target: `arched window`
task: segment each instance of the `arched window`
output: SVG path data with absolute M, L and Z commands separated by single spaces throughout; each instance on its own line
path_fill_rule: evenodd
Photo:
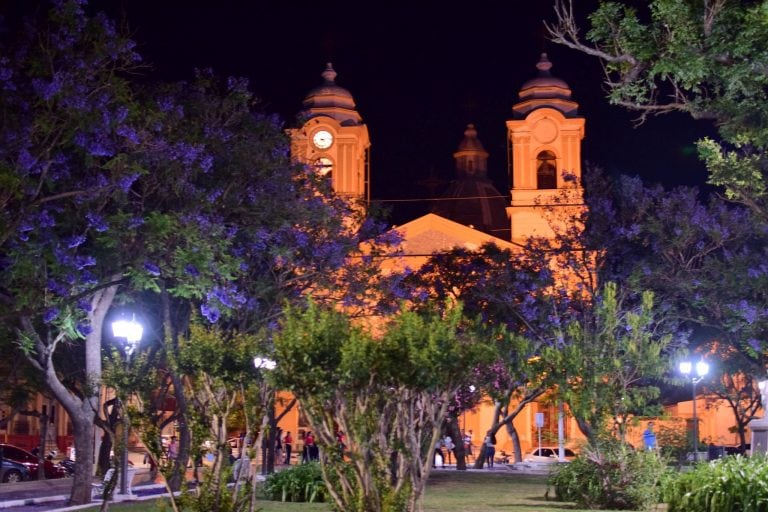
M 554 154 L 550 151 L 542 151 L 537 157 L 537 189 L 553 189 L 557 188 L 556 169 L 556 159 Z

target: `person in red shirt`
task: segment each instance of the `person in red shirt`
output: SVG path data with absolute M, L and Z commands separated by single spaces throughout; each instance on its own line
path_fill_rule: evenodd
M 290 465 L 290 461 L 292 446 L 292 437 L 290 431 L 287 431 L 285 436 L 283 439 L 283 449 L 285 454 L 285 458 L 284 462 L 286 465 Z
M 314 435 L 309 430 L 305 437 L 305 445 L 307 449 L 307 461 L 319 460 L 319 452 L 314 439 Z

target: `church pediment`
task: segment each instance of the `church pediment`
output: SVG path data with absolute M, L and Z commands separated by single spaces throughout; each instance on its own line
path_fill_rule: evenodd
M 515 248 L 512 244 L 508 242 L 467 226 L 455 222 L 435 214 L 427 214 L 395 229 L 403 235 L 403 243 L 402 247 L 406 256 L 428 256 L 433 253 L 448 251 L 458 247 L 473 250 L 477 250 L 486 243 L 491 242 L 503 248 Z

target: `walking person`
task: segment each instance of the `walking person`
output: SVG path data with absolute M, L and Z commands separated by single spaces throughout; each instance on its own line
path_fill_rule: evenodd
M 491 469 L 494 467 L 495 445 L 495 439 L 493 435 L 489 434 L 485 437 L 484 443 L 485 447 L 485 456 L 489 469 Z
M 286 465 L 290 465 L 291 454 L 292 446 L 293 441 L 292 440 L 291 432 L 287 431 L 285 436 L 283 439 L 283 447 L 285 454 L 285 458 L 284 462 Z
M 445 448 L 445 453 L 446 461 L 449 465 L 453 463 L 452 460 L 452 454 L 455 447 L 452 439 L 450 435 L 446 435 L 443 440 L 443 444 Z
M 306 462 L 316 461 L 319 460 L 319 450 L 315 442 L 314 436 L 311 431 L 308 431 L 305 436 L 306 458 Z
M 172 436 L 170 442 L 168 446 L 167 453 L 168 460 L 172 463 L 178 458 L 179 450 L 179 444 L 176 436 Z
M 653 422 L 649 422 L 646 429 L 643 433 L 643 440 L 646 450 L 656 450 L 656 435 L 653 430 L 654 424 Z
M 444 468 L 446 466 L 444 465 L 445 461 L 444 454 L 442 448 L 443 444 L 443 440 L 441 437 L 437 442 L 433 456 L 433 467 L 440 465 Z
M 278 428 L 276 432 L 275 440 L 274 453 L 274 457 L 275 461 L 279 461 L 283 460 L 282 453 L 283 448 L 282 445 L 281 434 L 281 430 Z
M 470 429 L 469 433 L 464 433 L 463 440 L 465 455 L 468 458 L 473 456 L 472 449 L 472 432 Z

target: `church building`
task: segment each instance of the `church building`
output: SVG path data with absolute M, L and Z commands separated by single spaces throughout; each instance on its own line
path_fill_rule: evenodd
M 403 236 L 401 265 L 414 269 L 425 263 L 430 255 L 459 247 L 474 250 L 489 242 L 505 249 L 516 250 L 531 236 L 552 236 L 552 216 L 546 214 L 553 209 L 565 209 L 563 219 L 576 208 L 583 208 L 583 191 L 581 187 L 581 142 L 584 136 L 585 119 L 578 114 L 578 105 L 571 97 L 571 91 L 567 83 L 551 74 L 552 64 L 543 53 L 536 65 L 537 75 L 523 84 L 506 125 L 510 190 L 508 195 L 502 195 L 487 176 L 488 155 L 473 124 L 468 124 L 454 154 L 455 178 L 434 204 L 432 212 L 414 219 L 396 228 Z M 303 101 L 302 125 L 289 131 L 293 158 L 315 168 L 330 179 L 336 192 L 346 197 L 370 202 L 370 167 L 370 140 L 368 130 L 350 92 L 336 83 L 337 74 L 330 62 L 322 74 L 323 83 L 310 91 Z M 514 421 L 525 454 L 532 448 L 537 435 L 536 416 L 546 418 L 542 427 L 557 438 L 557 412 L 554 407 L 534 403 Z M 475 433 L 475 444 L 492 423 L 493 406 L 482 406 L 462 417 L 463 427 Z M 298 411 L 287 414 L 285 429 L 295 432 L 304 428 Z M 502 428 L 498 435 L 497 453 L 513 454 L 511 442 Z M 563 431 L 568 436 L 577 432 L 576 425 L 568 421 Z

